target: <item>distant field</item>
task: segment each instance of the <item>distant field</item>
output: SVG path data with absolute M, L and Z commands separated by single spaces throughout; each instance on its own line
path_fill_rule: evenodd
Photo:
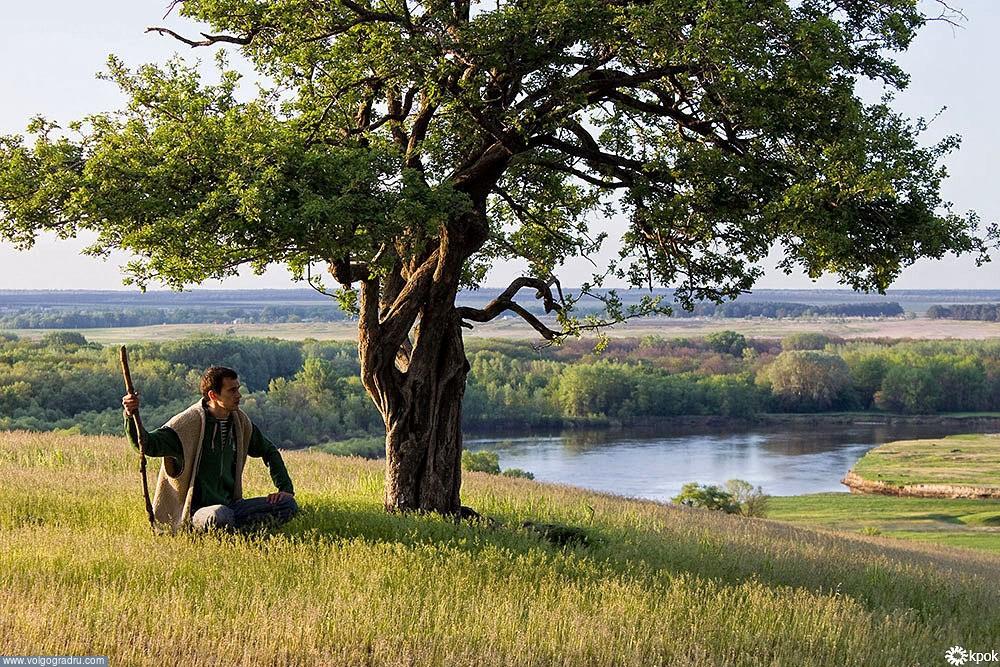
M 732 330 L 755 337 L 780 337 L 799 332 L 821 332 L 846 338 L 983 339 L 1000 337 L 1000 322 L 959 321 L 932 319 L 810 318 L 781 320 L 767 319 L 725 319 L 703 318 L 681 319 L 655 318 L 627 323 L 607 330 L 608 335 L 616 337 L 633 337 L 649 335 L 668 337 L 702 336 L 722 330 Z M 113 343 L 146 340 L 153 341 L 183 338 L 198 333 L 223 334 L 227 332 L 242 336 L 262 336 L 293 340 L 312 338 L 320 340 L 355 340 L 356 322 L 333 323 L 234 324 L 185 324 L 122 328 L 78 329 L 88 340 L 104 343 Z M 540 340 L 536 332 L 518 318 L 509 317 L 469 329 L 465 335 L 494 338 Z M 45 329 L 26 329 L 12 331 L 23 338 L 39 338 L 52 331 Z
M 877 486 L 906 495 L 963 495 L 967 497 L 996 497 L 1000 492 L 1000 435 L 969 434 L 937 439 L 903 441 L 887 443 L 870 451 L 855 464 L 849 474 L 851 486 L 875 491 Z

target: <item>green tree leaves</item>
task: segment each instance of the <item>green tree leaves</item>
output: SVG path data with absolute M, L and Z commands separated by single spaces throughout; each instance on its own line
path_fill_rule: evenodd
M 846 363 L 838 356 L 810 350 L 783 351 L 775 360 L 758 378 L 758 382 L 769 385 L 771 391 L 784 408 L 794 411 L 825 411 L 838 404 L 843 405 L 848 399 L 851 382 L 850 372 Z
M 596 218 L 619 210 L 629 220 L 619 260 L 594 272 L 644 284 L 676 285 L 681 303 L 733 295 L 752 286 L 773 243 L 785 247 L 784 270 L 801 266 L 813 277 L 832 270 L 855 288 L 883 290 L 904 267 L 921 257 L 985 251 L 974 214 L 955 215 L 940 197 L 941 157 L 958 145 L 954 137 L 927 148 L 917 142 L 924 125 L 901 118 L 887 103 L 865 104 L 853 93 L 859 78 L 881 79 L 891 90 L 907 83 L 892 54 L 906 48 L 926 19 L 912 0 L 701 2 L 690 0 L 609 3 L 599 0 L 535 1 L 492 8 L 395 2 L 374 7 L 345 0 L 188 0 L 174 9 L 214 31 L 188 44 L 237 43 L 267 83 L 255 97 L 238 94 L 238 76 L 221 61 L 219 83 L 205 84 L 196 69 L 177 59 L 130 70 L 113 57 L 107 75 L 131 100 L 122 111 L 90 117 L 63 130 L 40 118 L 29 129 L 32 141 L 15 136 L 0 139 L 0 237 L 26 248 L 39 232 L 98 231 L 95 255 L 122 248 L 138 256 L 127 271 L 141 286 L 156 279 L 174 287 L 233 274 L 240 264 L 288 263 L 302 276 L 311 262 L 362 261 L 378 273 L 429 251 L 445 224 L 457 224 L 470 206 L 488 216 L 490 232 L 462 261 L 464 284 L 476 285 L 496 259 L 524 258 L 534 275 L 547 279 L 570 257 L 595 253 L 604 236 L 590 231 Z
M 30 147 L 9 137 L 0 179 L 25 191 L 19 196 L 3 196 L 6 225 L 0 225 L 0 236 L 27 246 L 38 231 L 53 226 L 68 235 L 84 229 L 98 232 L 98 240 L 87 250 L 97 255 L 124 248 L 139 257 L 128 266 L 129 279 L 143 286 L 155 279 L 174 287 L 232 275 L 246 262 L 261 272 L 269 263 L 287 261 L 297 269 L 310 259 L 330 257 L 349 250 L 357 240 L 355 230 L 363 227 L 365 243 L 383 242 L 400 230 L 388 228 L 393 199 L 382 183 L 394 169 L 391 157 L 376 150 L 311 144 L 295 122 L 284 119 L 272 95 L 241 103 L 235 98 L 236 74 L 223 70 L 220 84 L 204 85 L 197 70 L 175 59 L 160 67 L 145 65 L 132 73 L 112 57 L 108 75 L 132 98 L 126 111 L 90 117 L 72 128 L 84 134 L 77 144 L 60 136 L 59 127 L 41 121 L 35 124 L 35 142 Z

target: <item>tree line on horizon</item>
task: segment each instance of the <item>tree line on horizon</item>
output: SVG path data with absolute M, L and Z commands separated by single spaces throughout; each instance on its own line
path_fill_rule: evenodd
M 946 319 L 976 321 L 1000 321 L 1000 303 L 984 303 L 979 304 L 933 305 L 927 311 L 927 317 L 933 319 Z
M 811 304 L 791 302 L 749 302 L 732 301 L 724 303 L 697 303 L 693 310 L 676 309 L 673 313 L 673 317 L 712 317 L 735 318 L 755 317 L 774 318 L 817 317 L 900 317 L 906 314 L 903 308 L 898 302 L 882 303 Z
M 40 306 L 0 308 L 0 329 L 79 329 L 153 326 L 168 324 L 238 324 L 247 323 L 258 324 L 343 321 L 350 318 L 332 300 L 328 304 L 312 306 L 295 305 L 289 306 L 276 305 L 237 307 L 133 308 L 102 309 L 96 308 L 67 308 L 63 309 Z

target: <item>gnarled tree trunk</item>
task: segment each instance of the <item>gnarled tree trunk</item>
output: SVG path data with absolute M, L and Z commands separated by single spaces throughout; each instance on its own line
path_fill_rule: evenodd
M 451 514 L 458 513 L 460 509 L 462 434 L 462 403 L 469 366 L 467 362 L 456 315 L 454 327 L 438 339 L 424 343 L 433 346 L 436 359 L 429 373 L 407 385 L 403 392 L 387 401 L 386 421 L 386 466 L 385 507 L 389 510 L 425 510 Z
M 404 255 L 397 250 L 397 260 L 388 275 L 380 278 L 369 272 L 361 277 L 359 347 L 363 384 L 381 413 L 386 427 L 386 457 L 385 508 L 390 511 L 420 510 L 456 515 L 460 510 L 462 435 L 461 426 L 462 404 L 469 367 L 464 350 L 459 313 L 455 305 L 462 265 L 485 238 L 484 224 L 479 220 L 459 221 L 441 230 L 441 236 L 423 255 L 408 262 L 398 259 Z
M 507 153 L 501 151 L 497 159 L 487 162 L 480 181 L 464 183 L 474 207 L 441 226 L 436 236 L 398 239 L 394 247 L 382 247 L 375 259 L 382 262 L 379 268 L 352 264 L 347 260 L 331 262 L 331 269 L 340 284 L 360 283 L 359 351 L 362 383 L 382 415 L 386 428 L 386 453 L 385 508 L 390 511 L 429 511 L 455 515 L 461 512 L 462 403 L 469 369 L 462 337 L 463 320 L 487 322 L 508 309 L 520 315 L 547 339 L 557 335 L 512 300 L 521 287 L 536 287 L 548 313 L 557 308 L 547 282 L 521 277 L 483 310 L 455 306 L 464 264 L 485 242 L 490 231 L 485 214 L 488 186 L 499 178 Z

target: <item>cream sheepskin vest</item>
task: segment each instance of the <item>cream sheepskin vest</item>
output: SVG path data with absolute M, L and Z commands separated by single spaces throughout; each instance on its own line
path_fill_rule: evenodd
M 169 420 L 166 425 L 177 434 L 184 450 L 181 470 L 176 470 L 175 459 L 164 457 L 159 473 L 153 504 L 155 519 L 175 533 L 182 528 L 189 527 L 196 477 L 199 466 L 206 425 L 205 412 L 201 400 Z M 238 408 L 234 413 L 235 425 L 234 431 L 236 448 L 233 500 L 242 499 L 242 475 L 252 432 L 251 420 Z

